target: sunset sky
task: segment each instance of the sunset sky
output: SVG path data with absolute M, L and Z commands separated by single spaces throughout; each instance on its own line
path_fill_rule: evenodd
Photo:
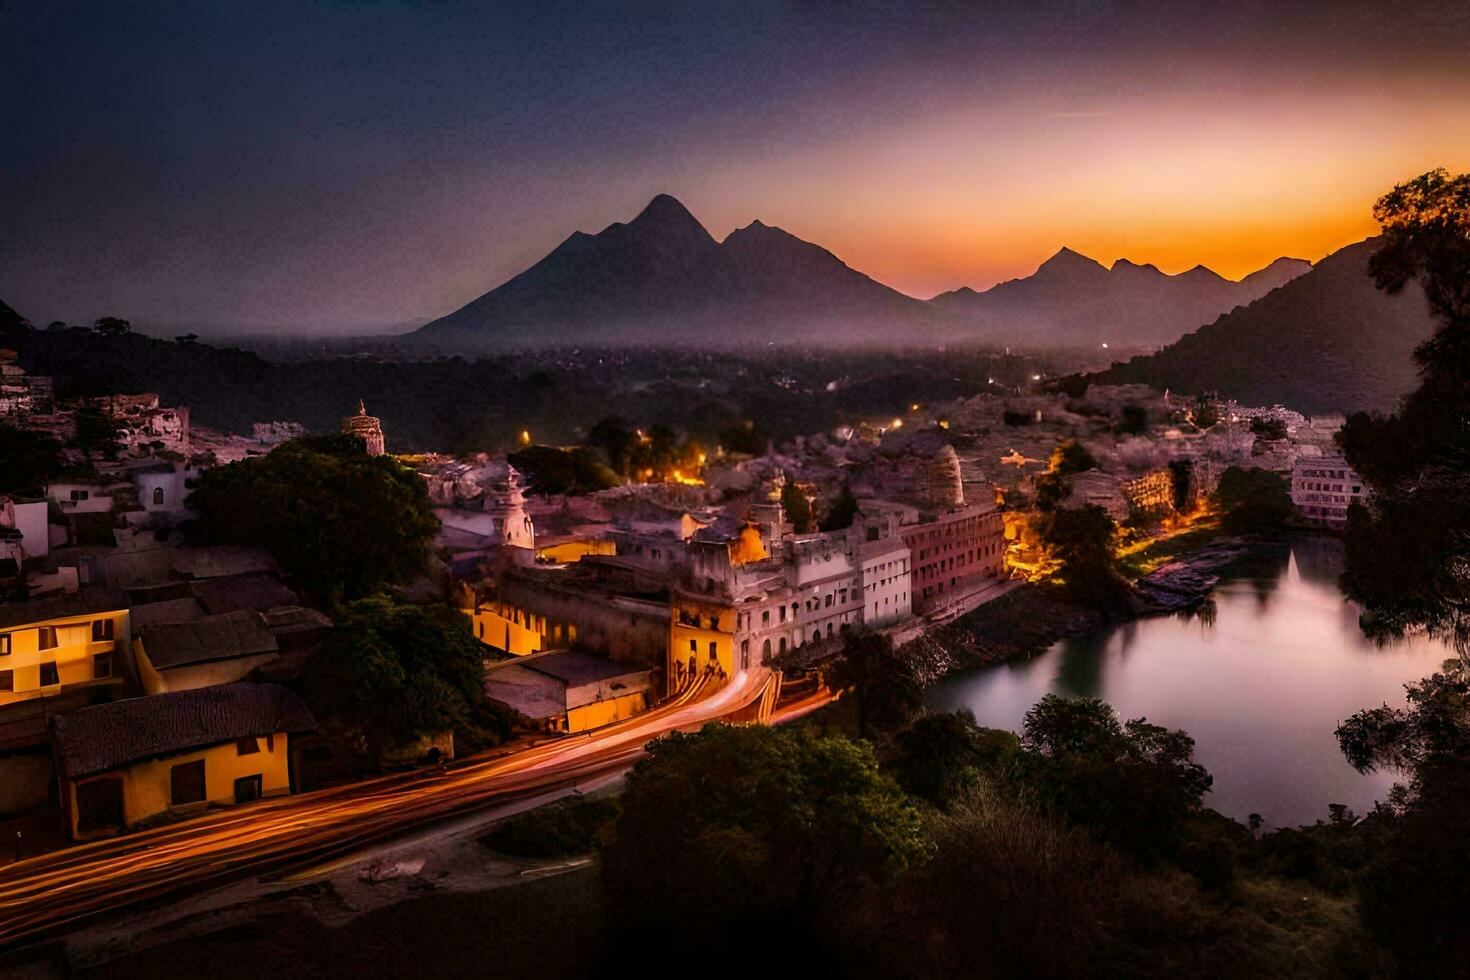
M 449 312 L 529 265 L 570 234 L 630 218 L 658 191 L 675 194 L 719 237 L 757 217 L 830 249 L 854 267 L 917 297 L 1027 274 L 1063 243 L 1107 263 L 1122 255 L 1176 273 L 1201 262 L 1234 279 L 1284 254 L 1314 259 L 1372 232 L 1371 201 L 1394 182 L 1435 166 L 1470 171 L 1470 6 L 1462 2 L 1299 5 L 1284 15 L 1275 4 L 1002 3 L 739 3 L 535 4 L 536 10 L 451 3 L 227 4 L 1 2 L 0 297 L 37 322 L 118 314 L 142 323 L 308 331 L 370 329 Z

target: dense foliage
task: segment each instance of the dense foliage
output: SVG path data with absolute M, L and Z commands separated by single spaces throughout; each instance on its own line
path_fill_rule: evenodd
M 1193 741 L 1184 731 L 1166 729 L 1137 718 L 1121 724 L 1111 706 L 1097 699 L 1068 699 L 1049 693 L 1026 714 L 1021 737 L 1022 780 L 1040 805 L 1068 822 L 1091 830 L 1099 839 L 1136 858 L 1146 860 L 1177 855 L 1189 819 L 1196 813 L 1213 780 L 1203 767 L 1192 761 Z
M 884 633 L 868 631 L 850 631 L 845 633 L 840 651 L 824 664 L 823 679 L 832 690 L 851 691 L 857 702 L 859 735 L 866 735 L 870 716 L 880 724 L 891 726 L 901 724 L 922 705 L 922 687 L 909 661 L 894 646 L 890 637 Z
M 388 456 L 368 456 L 358 440 L 337 436 L 290 440 L 264 456 L 205 470 L 188 499 L 188 506 L 198 515 L 200 530 L 207 540 L 222 543 L 253 544 L 265 547 L 279 563 L 293 586 L 314 603 L 327 607 L 371 594 L 387 586 L 408 582 L 423 573 L 437 527 L 423 479 Z
M 362 753 L 375 757 L 385 749 L 408 743 L 420 736 L 468 727 L 478 720 L 477 708 L 483 700 L 483 648 L 469 630 L 465 616 L 445 606 L 415 606 L 383 595 L 349 602 L 338 614 L 333 635 L 327 646 L 307 662 L 302 680 L 308 702 L 321 719 L 348 737 Z
M 1370 263 L 1378 288 L 1393 293 L 1419 282 L 1439 323 L 1436 330 L 1414 353 L 1422 382 L 1393 416 L 1353 416 L 1338 437 L 1349 460 L 1374 492 L 1368 507 L 1350 513 L 1345 589 L 1366 607 L 1363 625 L 1376 635 L 1396 635 L 1422 628 L 1448 637 L 1463 647 L 1470 646 L 1470 483 L 1470 173 L 1452 177 L 1440 169 L 1397 186 L 1377 202 L 1374 213 L 1383 227 L 1383 245 Z
M 1222 521 L 1228 529 L 1238 533 L 1268 531 L 1282 528 L 1295 514 L 1287 480 L 1274 472 L 1260 468 L 1231 466 L 1222 473 L 1214 494 L 1214 503 L 1223 513 Z
M 923 857 L 925 847 L 918 810 L 891 780 L 881 774 L 870 746 L 844 738 L 782 728 L 709 726 L 694 734 L 673 733 L 654 742 L 629 776 L 613 840 L 603 851 L 603 873 L 610 915 L 633 935 L 658 935 L 665 955 L 674 947 L 707 949 L 725 943 L 746 950 L 749 935 L 763 935 L 772 953 L 782 948 L 776 936 L 803 939 L 824 903 L 866 882 L 887 881 Z
M 1070 594 L 1081 603 L 1098 608 L 1114 608 L 1127 601 L 1128 587 L 1119 570 L 1115 551 L 1117 525 L 1100 506 L 1088 505 L 1080 508 L 1057 508 L 1042 514 L 1037 526 L 1038 534 L 1049 557 L 1060 564 L 1060 575 Z
M 61 446 L 56 440 L 45 434 L 0 424 L 0 493 L 33 496 L 43 493 L 46 484 L 59 474 L 63 469 L 60 457 Z

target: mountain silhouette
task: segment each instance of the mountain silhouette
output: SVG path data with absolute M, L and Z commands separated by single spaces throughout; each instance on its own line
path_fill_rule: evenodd
M 677 199 L 660 193 L 630 223 L 614 223 L 597 234 L 574 233 L 541 261 L 456 311 L 431 322 L 409 335 L 411 341 L 441 348 L 464 350 L 574 344 L 653 344 L 727 346 L 770 341 L 823 344 L 928 342 L 938 337 L 946 318 L 933 308 L 853 270 L 827 250 L 756 220 L 718 243 Z
M 971 338 L 992 343 L 1039 347 L 1160 346 L 1236 307 L 1250 303 L 1311 268 L 1309 261 L 1282 257 L 1235 283 L 1200 265 L 1178 275 L 1166 275 L 1151 264 L 1137 264 L 1121 257 L 1110 268 L 1065 246 L 1027 277 L 1006 281 L 982 292 L 964 287 L 929 300 L 965 325 Z
M 1412 352 L 1435 328 L 1422 288 L 1411 282 L 1396 296 L 1376 289 L 1367 265 L 1380 240 L 1372 238 L 1339 250 L 1250 305 L 1224 315 L 1152 355 L 1138 357 L 1089 377 L 1097 384 L 1140 382 L 1181 393 L 1215 391 L 1249 405 L 1281 404 L 1309 413 L 1393 410 L 1402 396 L 1418 384 Z

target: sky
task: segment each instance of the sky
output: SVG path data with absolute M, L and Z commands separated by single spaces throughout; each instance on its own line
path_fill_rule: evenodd
M 453 2 L 250 3 L 0 1 L 0 297 L 37 323 L 121 315 L 147 328 L 199 327 L 301 333 L 371 331 L 448 313 L 529 266 L 571 233 L 631 218 L 658 192 L 674 194 L 719 238 L 757 218 L 828 248 L 853 267 L 916 297 L 1026 275 L 1062 244 L 1109 264 L 1121 255 L 1175 273 L 1201 263 L 1235 279 L 1284 254 L 1313 259 L 1372 233 L 1371 201 L 1394 183 L 1436 166 L 1470 171 L 1470 5 L 1458 0 L 1358 4 L 1030 2 L 747 2 L 464 4 Z

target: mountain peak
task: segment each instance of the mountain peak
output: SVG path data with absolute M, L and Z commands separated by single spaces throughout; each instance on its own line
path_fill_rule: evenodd
M 704 229 L 696 217 L 677 199 L 668 194 L 660 193 L 651 199 L 642 211 L 630 222 L 628 226 L 641 226 L 652 225 L 665 226 L 692 225 Z
M 1068 275 L 1090 275 L 1107 271 L 1100 263 L 1063 245 L 1051 258 L 1045 261 L 1037 270 L 1037 275 L 1045 272 Z
M 1130 274 L 1139 273 L 1146 273 L 1156 275 L 1162 275 L 1161 271 L 1151 263 L 1138 264 L 1124 257 L 1119 257 L 1113 264 L 1110 271 L 1116 274 L 1121 272 Z

